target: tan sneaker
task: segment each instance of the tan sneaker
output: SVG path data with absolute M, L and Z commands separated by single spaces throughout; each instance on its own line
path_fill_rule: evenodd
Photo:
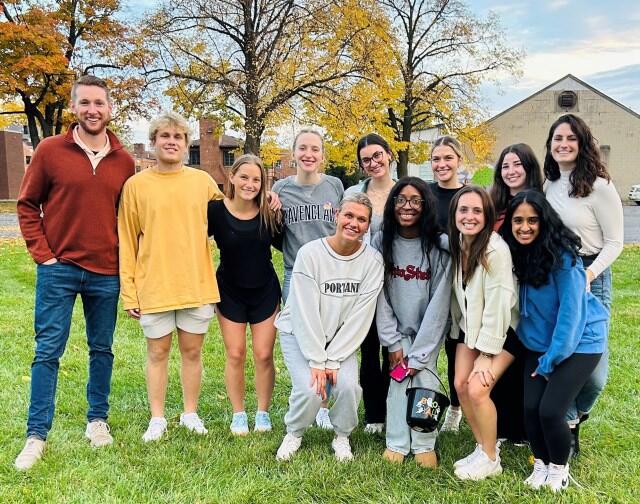
M 14 464 L 17 470 L 28 470 L 37 462 L 42 458 L 46 446 L 46 442 L 36 437 L 31 437 L 27 439 L 25 446 L 15 460 Z
M 110 427 L 104 420 L 93 420 L 87 424 L 85 435 L 90 441 L 91 446 L 95 448 L 109 445 L 113 443 L 113 438 L 110 433 Z
M 417 464 L 422 467 L 435 469 L 438 465 L 437 457 L 435 451 L 431 451 L 423 452 L 414 454 L 414 457 Z
M 383 453 L 382 457 L 385 460 L 392 463 L 402 463 L 405 457 L 402 453 L 396 452 L 387 448 Z

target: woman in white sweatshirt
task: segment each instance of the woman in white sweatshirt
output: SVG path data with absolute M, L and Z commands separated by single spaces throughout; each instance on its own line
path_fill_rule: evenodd
M 380 254 L 369 245 L 361 241 L 370 224 L 372 208 L 369 198 L 361 192 L 344 198 L 340 204 L 336 219 L 337 229 L 332 236 L 315 240 L 301 247 L 296 257 L 292 274 L 290 295 L 275 324 L 280 331 L 281 348 L 291 378 L 292 388 L 289 399 L 289 410 L 285 416 L 287 432 L 275 456 L 279 460 L 289 460 L 300 447 L 304 430 L 312 424 L 326 394 L 326 384 L 330 383 L 334 403 L 329 413 L 335 434 L 332 447 L 338 460 L 343 461 L 353 459 L 348 437 L 358 422 L 357 410 L 361 395 L 358 379 L 357 351 L 365 337 L 374 315 L 377 297 L 382 287 L 383 266 Z

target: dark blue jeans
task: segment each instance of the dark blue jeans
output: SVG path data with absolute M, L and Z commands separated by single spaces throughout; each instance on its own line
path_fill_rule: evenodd
M 89 354 L 89 379 L 86 392 L 89 406 L 87 420 L 107 419 L 109 406 L 108 402 L 113 364 L 112 345 L 116 319 L 119 290 L 119 279 L 117 275 L 100 275 L 73 265 L 58 262 L 52 265 L 37 265 L 35 312 L 35 356 L 32 364 L 31 381 L 31 395 L 27 426 L 27 436 L 34 436 L 45 440 L 51 427 L 55 406 L 55 397 L 60 359 L 64 352 L 69 335 L 72 314 L 76 296 L 80 294 L 83 304 Z

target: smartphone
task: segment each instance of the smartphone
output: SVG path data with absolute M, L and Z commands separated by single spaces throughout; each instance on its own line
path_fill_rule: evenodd
M 405 359 L 397 364 L 390 372 L 390 377 L 397 382 L 400 383 L 406 379 L 409 375 L 408 361 L 409 360 Z

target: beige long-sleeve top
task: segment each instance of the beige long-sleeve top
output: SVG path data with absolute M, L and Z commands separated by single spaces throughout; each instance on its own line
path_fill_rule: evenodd
M 512 271 L 512 259 L 508 245 L 494 232 L 491 236 L 486 253 L 488 269 L 479 265 L 466 286 L 463 289 L 461 268 L 458 267 L 453 282 L 451 301 L 452 328 L 451 337 L 457 340 L 460 328 L 465 332 L 465 345 L 496 356 L 502 349 L 509 326 L 516 328 L 519 318 L 516 280 Z

